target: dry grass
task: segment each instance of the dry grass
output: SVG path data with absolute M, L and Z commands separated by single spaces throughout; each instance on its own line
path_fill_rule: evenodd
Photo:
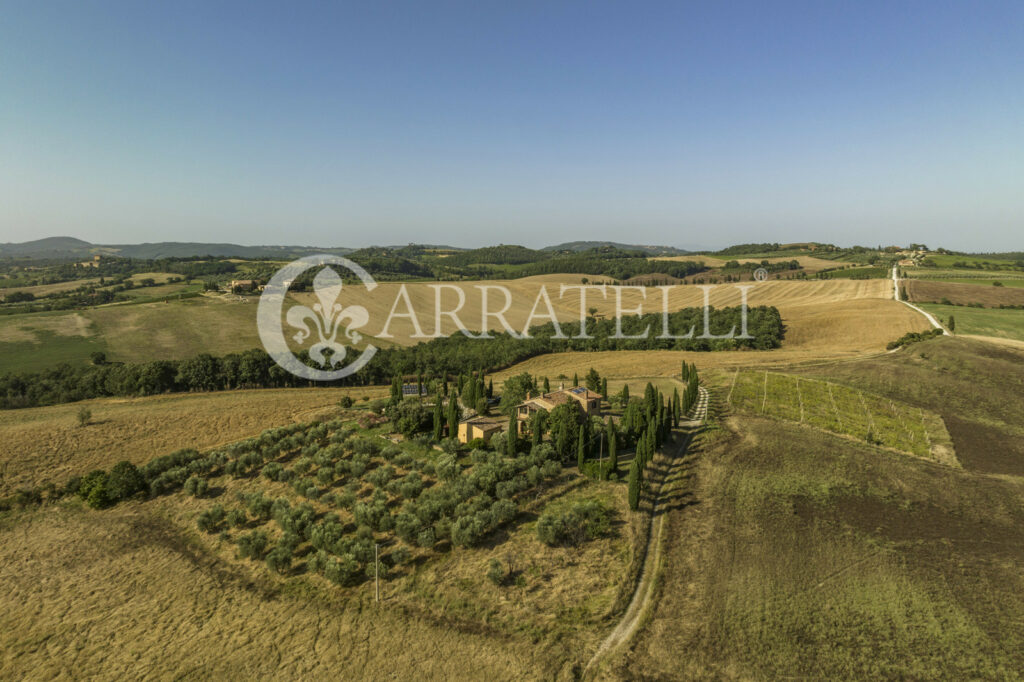
M 990 284 L 973 284 L 953 283 L 923 280 L 906 280 L 905 285 L 909 300 L 916 303 L 939 303 L 946 299 L 957 305 L 980 304 L 986 307 L 997 307 L 1001 305 L 1024 305 L 1024 288 L 1008 287 L 997 287 Z
M 681 361 L 696 363 L 700 369 L 718 369 L 742 367 L 782 367 L 795 364 L 854 358 L 884 352 L 887 343 L 909 331 L 923 331 L 931 327 L 922 315 L 895 301 L 876 299 L 791 306 L 779 305 L 787 331 L 782 348 L 770 351 L 725 351 L 717 352 L 639 351 L 572 352 L 543 355 L 525 361 L 495 374 L 495 381 L 523 372 L 554 379 L 561 373 L 571 377 L 575 371 L 582 377 L 592 366 L 603 376 L 618 378 L 664 377 L 678 375 Z
M 740 263 L 760 263 L 767 260 L 769 263 L 786 262 L 797 260 L 803 270 L 812 274 L 822 270 L 840 267 L 846 264 L 810 256 L 759 258 L 724 258 L 702 255 L 686 255 L 682 256 L 661 256 L 649 258 L 648 260 L 682 262 L 688 261 L 703 262 L 707 268 L 720 268 L 733 259 Z
M 797 322 L 805 307 L 814 306 L 820 314 L 827 309 L 835 313 L 835 303 L 861 302 L 861 307 L 853 307 L 844 313 L 848 318 L 873 317 L 879 310 L 874 306 L 879 300 L 892 298 L 891 282 L 884 280 L 779 281 L 756 284 L 748 293 L 749 305 L 776 305 L 786 318 L 791 311 Z M 492 318 L 482 320 L 483 296 L 479 287 L 485 285 L 506 287 L 511 294 L 512 303 L 505 316 L 513 329 L 523 330 L 544 287 L 549 295 L 554 313 L 560 321 L 578 320 L 580 315 L 580 291 L 570 289 L 560 296 L 560 284 L 580 285 L 580 275 L 548 275 L 540 277 L 501 281 L 444 283 L 462 291 L 466 301 L 458 318 L 469 330 L 502 330 L 499 322 Z M 395 343 L 410 344 L 418 342 L 412 320 L 397 317 L 388 325 L 387 320 L 404 285 L 424 335 L 435 333 L 434 311 L 436 296 L 435 283 L 414 282 L 410 283 L 382 283 L 372 293 L 353 287 L 342 293 L 344 305 L 358 304 L 366 308 L 371 321 L 363 331 L 375 337 L 381 337 L 385 331 L 394 336 Z M 695 286 L 679 286 L 671 289 L 666 302 L 661 290 L 649 288 L 645 293 L 639 289 L 623 289 L 621 309 L 628 314 L 639 307 L 644 312 L 661 312 L 665 306 L 670 310 L 703 305 L 705 291 Z M 614 317 L 618 305 L 615 292 L 610 290 L 603 299 L 597 291 L 588 291 L 585 308 L 596 308 L 599 316 Z M 740 305 L 742 293 L 734 285 L 719 285 L 710 290 L 708 302 L 717 307 Z M 443 308 L 452 309 L 458 305 L 458 294 L 451 289 L 441 289 L 441 300 Z M 489 309 L 496 310 L 504 306 L 504 296 L 498 292 L 492 292 L 488 305 Z M 451 318 L 443 317 L 441 330 L 446 336 L 458 330 Z M 314 302 L 313 294 L 297 294 L 295 298 L 307 306 Z M 857 325 L 878 326 L 871 319 L 848 321 Z M 910 329 L 905 329 L 894 336 L 887 334 L 883 344 Z M 542 324 L 549 319 L 534 317 L 532 324 Z M 547 313 L 547 308 L 542 302 L 536 313 Z M 396 312 L 409 312 L 403 301 Z M 894 320 L 888 319 L 883 322 L 890 325 Z
M 6 520 L 0 528 L 0 578 L 4 585 L 0 624 L 6 634 L 0 653 L 0 677 L 7 679 L 51 679 L 56 677 L 209 679 L 213 678 L 346 679 L 474 679 L 486 672 L 501 679 L 546 677 L 544 656 L 525 640 L 498 638 L 482 623 L 475 632 L 423 615 L 403 613 L 403 605 L 390 597 L 375 606 L 367 585 L 340 596 L 300 582 L 291 590 L 268 578 L 263 564 L 240 567 L 207 553 L 191 530 L 184 530 L 164 518 L 175 510 L 136 502 L 106 512 L 87 511 L 76 506 L 52 508 Z
M 109 469 L 115 462 L 127 459 L 139 465 L 156 456 L 187 447 L 202 449 L 244 438 L 276 425 L 308 420 L 319 411 L 335 405 L 342 395 L 380 397 L 386 390 L 382 388 L 321 388 L 237 391 L 197 394 L 182 394 L 125 399 L 99 399 L 57 406 L 0 411 L 0 431 L 3 435 L 0 454 L 0 497 L 22 487 L 30 487 L 50 481 L 62 483 L 68 478 L 99 468 Z M 94 424 L 78 427 L 76 416 L 82 406 L 92 410 Z

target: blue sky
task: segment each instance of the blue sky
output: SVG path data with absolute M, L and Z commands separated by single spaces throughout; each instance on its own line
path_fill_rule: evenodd
M 709 247 L 749 241 L 821 241 L 870 244 L 919 242 L 969 250 L 1024 250 L 1024 3 L 932 2 L 627 2 L 305 3 L 7 2 L 0 6 L 0 242 L 67 234 L 100 243 L 178 240 L 340 245 L 422 242 L 472 246 L 502 242 L 537 246 L 583 238 Z

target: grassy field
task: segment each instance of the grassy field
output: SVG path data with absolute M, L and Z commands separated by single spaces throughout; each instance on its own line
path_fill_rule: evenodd
M 436 547 L 412 545 L 412 558 L 392 567 L 381 586 L 381 603 L 374 602 L 373 581 L 360 578 L 353 586 L 339 587 L 307 567 L 311 555 L 303 543 L 291 570 L 279 575 L 262 562 L 239 558 L 232 539 L 259 528 L 278 536 L 275 524 L 252 516 L 243 525 L 208 534 L 196 530 L 196 518 L 215 503 L 238 508 L 236 493 L 256 492 L 296 504 L 302 500 L 289 484 L 257 476 L 215 474 L 206 500 L 178 492 L 101 511 L 87 510 L 77 499 L 0 515 L 0 575 L 6 588 L 0 611 L 0 627 L 12 635 L 0 652 L 0 677 L 137 674 L 141 671 L 193 678 L 236 676 L 240 670 L 255 676 L 322 677 L 476 678 L 483 672 L 512 679 L 566 679 L 569 668 L 595 649 L 623 590 L 641 527 L 628 519 L 625 484 L 589 481 L 571 473 L 559 473 L 521 498 L 519 516 L 491 533 L 474 549 L 453 548 L 443 539 Z M 537 540 L 536 518 L 583 500 L 596 500 L 612 511 L 610 532 L 575 547 L 551 547 Z M 399 475 L 418 468 L 432 485 L 434 469 L 417 466 L 440 454 L 414 441 L 400 441 L 398 455 L 372 455 L 367 474 L 343 474 L 328 485 L 351 487 L 363 499 L 386 488 L 374 475 L 393 463 Z M 357 532 L 350 506 L 308 493 L 319 518 L 327 511 L 338 515 L 346 535 Z M 487 577 L 492 560 L 508 568 L 510 580 L 498 586 Z M 193 444 L 185 431 L 152 425 L 180 438 L 179 447 Z M 398 541 L 385 533 L 379 540 L 382 554 L 393 551 Z M 285 468 L 302 472 L 292 454 L 280 456 Z M 396 513 L 402 496 L 387 486 Z M 78 456 L 76 466 L 97 466 L 97 461 Z M 44 557 L 49 557 L 43 581 L 37 567 Z M 458 656 L 438 655 L 439 649 L 460 651 Z M 375 439 L 376 428 L 361 433 Z M 36 411 L 37 421 L 52 423 Z M 342 458 L 352 458 L 351 444 Z M 120 456 L 110 453 L 104 465 Z M 15 466 L 36 466 L 19 460 Z
M 185 447 L 204 449 L 239 439 L 273 426 L 308 420 L 317 412 L 331 409 L 344 394 L 358 401 L 364 396 L 380 397 L 386 393 L 386 388 L 366 388 L 257 390 L 159 396 L 125 399 L 119 398 L 99 399 L 57 406 L 0 411 L 0 431 L 5 435 L 0 448 L 0 497 L 9 494 L 16 488 L 35 486 L 53 480 L 60 482 L 96 468 L 108 468 L 124 458 L 140 465 L 153 457 Z M 78 427 L 76 415 L 83 405 L 92 411 L 93 423 L 85 427 Z
M 963 337 L 938 338 L 913 345 L 901 351 L 847 361 L 809 365 L 791 370 L 804 376 L 839 382 L 937 413 L 941 416 L 952 438 L 958 459 L 965 469 L 986 474 L 1024 476 L 1024 368 L 1024 352 Z
M 733 375 L 727 394 L 728 403 L 740 412 L 774 417 L 803 424 L 953 466 L 959 466 L 951 446 L 951 440 L 940 417 L 934 413 L 870 393 L 833 383 L 766 371 L 737 371 Z
M 713 433 L 690 467 L 688 504 L 669 516 L 665 566 L 656 605 L 644 631 L 608 674 L 608 679 L 1016 679 L 1024 666 L 1024 578 L 1018 568 L 1024 558 L 1024 488 L 1020 481 L 980 478 L 953 468 L 937 468 L 914 458 L 902 458 L 795 424 L 756 417 L 736 417 Z
M 956 333 L 961 334 L 1010 339 L 1024 342 L 1024 310 L 1005 310 L 944 305 L 922 303 L 918 306 L 946 322 L 952 314 L 956 322 Z
M 953 254 L 945 254 L 929 253 L 926 260 L 933 262 L 937 268 L 951 268 L 958 263 L 965 263 L 976 268 L 984 268 L 985 266 L 1010 268 L 1016 266 L 1016 261 L 1008 259 L 980 256 L 969 256 Z
M 0 316 L 0 373 L 10 371 L 38 371 L 62 362 L 74 364 L 86 364 L 92 352 L 108 350 L 107 339 L 84 310 L 64 312 L 49 312 L 20 315 Z

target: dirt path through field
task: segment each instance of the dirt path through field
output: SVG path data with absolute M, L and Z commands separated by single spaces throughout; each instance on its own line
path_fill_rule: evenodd
M 662 537 L 665 515 L 657 513 L 657 507 L 661 491 L 661 484 L 669 477 L 670 471 L 681 459 L 688 448 L 697 429 L 706 417 L 708 402 L 708 393 L 702 386 L 699 390 L 699 398 L 694 410 L 694 418 L 681 424 L 688 431 L 679 443 L 670 461 L 669 469 L 662 474 L 658 483 L 658 488 L 653 500 L 650 512 L 653 518 L 648 537 L 644 561 L 634 594 L 622 618 L 615 628 L 604 640 L 585 668 L 583 678 L 585 679 L 601 658 L 629 641 L 637 630 L 650 603 L 658 567 L 661 561 Z
M 894 265 L 892 272 L 892 279 L 894 287 L 894 299 L 900 302 L 925 316 L 934 328 L 942 330 L 944 335 L 950 335 L 950 333 L 933 315 L 901 298 L 900 294 L 898 272 L 898 267 Z

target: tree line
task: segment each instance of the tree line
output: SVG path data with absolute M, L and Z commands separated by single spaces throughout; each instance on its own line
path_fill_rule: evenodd
M 443 376 L 498 370 L 538 355 L 568 351 L 635 350 L 678 350 L 699 351 L 778 348 L 785 332 L 777 308 L 762 306 L 748 309 L 749 339 L 661 339 L 662 315 L 652 314 L 621 318 L 623 336 L 636 335 L 650 328 L 647 338 L 615 338 L 616 320 L 588 320 L 587 331 L 593 338 L 577 340 L 580 322 L 561 323 L 564 338 L 558 338 L 553 323 L 531 328 L 529 339 L 519 339 L 507 333 L 496 333 L 490 340 L 475 340 L 459 334 L 411 346 L 380 349 L 368 366 L 353 376 L 319 385 L 330 386 L 388 385 L 395 376 Z M 65 363 L 34 373 L 10 373 L 0 376 L 0 408 L 17 408 L 63 403 L 98 397 L 151 395 L 172 392 L 193 392 L 253 388 L 306 387 L 314 384 L 284 371 L 261 348 L 217 357 L 205 353 L 183 360 L 161 360 L 135 364 L 112 364 L 98 358 L 100 364 L 75 366 Z M 709 309 L 710 330 L 715 335 L 740 330 L 741 307 Z M 696 335 L 703 330 L 703 309 L 687 308 L 668 315 L 670 333 L 679 335 L 696 326 Z M 298 357 L 315 367 L 304 351 Z

